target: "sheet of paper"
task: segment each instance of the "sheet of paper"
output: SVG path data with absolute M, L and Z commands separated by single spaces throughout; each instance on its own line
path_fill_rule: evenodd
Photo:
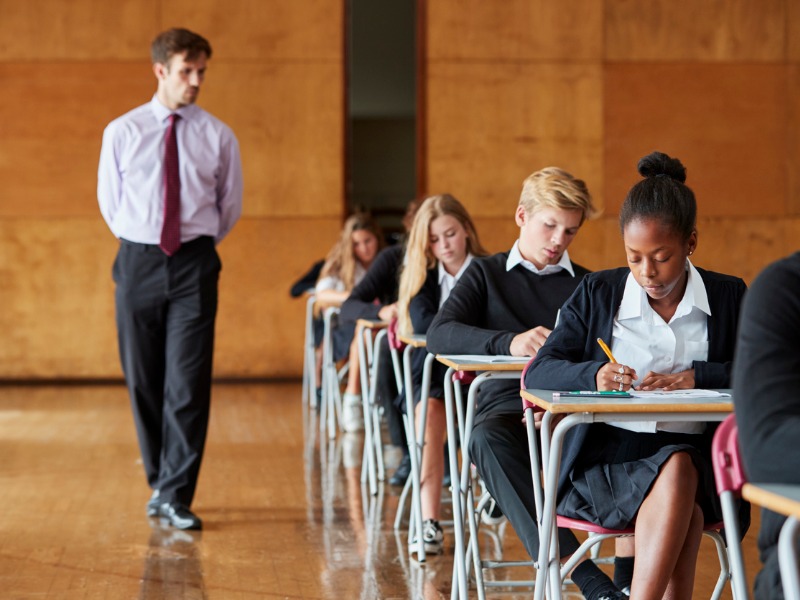
M 471 362 L 482 363 L 521 363 L 526 364 L 530 357 L 519 357 L 507 355 L 444 355 L 447 356 L 457 357 L 458 362 L 467 363 Z
M 714 398 L 732 397 L 729 393 L 714 391 L 716 390 L 693 389 L 689 389 L 669 391 L 662 390 L 646 391 L 639 391 L 631 389 L 630 393 L 632 397 L 646 399 L 648 398 L 671 399 Z

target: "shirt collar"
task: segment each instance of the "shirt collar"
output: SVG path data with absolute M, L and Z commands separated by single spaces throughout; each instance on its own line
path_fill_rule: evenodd
M 517 265 L 521 265 L 526 269 L 538 275 L 545 275 L 558 272 L 562 270 L 569 272 L 571 276 L 575 276 L 574 270 L 567 250 L 564 251 L 558 263 L 551 265 L 546 265 L 541 270 L 534 264 L 523 257 L 519 250 L 519 240 L 516 240 L 510 252 L 507 260 L 506 269 L 508 272 Z
M 699 273 L 687 257 L 686 264 L 688 275 L 686 290 L 673 318 L 688 314 L 695 307 L 710 316 L 711 312 L 706 289 Z M 643 314 L 643 304 L 648 302 L 646 292 L 640 287 L 631 273 L 628 274 L 622 301 L 619 308 L 618 316 L 619 320 L 634 318 L 640 318 Z
M 458 272 L 452 277 L 445 269 L 441 261 L 438 261 L 438 280 L 440 286 L 446 278 L 450 279 L 450 284 L 455 284 L 464 272 L 474 257 L 470 252 L 467 256 Z
M 192 115 L 198 108 L 193 104 L 183 106 L 174 111 L 171 110 L 162 104 L 158 99 L 156 94 L 154 94 L 150 103 L 151 108 L 157 120 L 160 122 L 166 121 L 170 114 L 175 113 L 185 120 L 190 119 Z

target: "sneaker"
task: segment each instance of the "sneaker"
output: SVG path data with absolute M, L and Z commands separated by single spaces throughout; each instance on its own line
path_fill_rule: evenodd
M 361 396 L 357 394 L 346 393 L 343 398 L 342 417 L 342 428 L 349 433 L 360 431 L 364 429 L 363 410 Z
M 619 590 L 605 592 L 600 596 L 599 596 L 598 600 L 625 600 L 629 597 Z
M 438 521 L 431 519 L 423 521 L 422 532 L 422 536 L 424 548 L 426 554 L 441 554 L 443 551 L 443 531 Z M 417 540 L 415 539 L 410 542 L 409 546 L 411 551 L 416 549 Z
M 506 518 L 494 499 L 491 499 L 484 508 L 481 514 L 481 521 L 482 523 L 490 526 L 499 524 Z

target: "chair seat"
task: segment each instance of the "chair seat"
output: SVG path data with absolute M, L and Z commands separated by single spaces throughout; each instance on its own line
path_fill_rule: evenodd
M 634 528 L 618 529 L 609 529 L 588 521 L 575 519 L 563 516 L 557 515 L 557 523 L 558 527 L 566 528 L 600 534 L 619 535 L 630 535 L 634 534 Z

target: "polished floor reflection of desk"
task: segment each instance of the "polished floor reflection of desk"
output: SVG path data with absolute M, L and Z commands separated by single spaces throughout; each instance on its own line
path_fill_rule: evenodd
M 247 600 L 269 598 L 310 599 L 449 598 L 452 573 L 452 532 L 446 532 L 446 555 L 429 558 L 423 567 L 409 558 L 404 531 L 395 534 L 392 526 L 400 490 L 381 483 L 376 497 L 366 494 L 359 480 L 363 436 L 348 435 L 321 442 L 316 414 L 303 408 L 300 383 L 217 384 L 214 389 L 208 444 L 194 506 L 205 525 L 201 533 L 175 531 L 145 517 L 144 506 L 149 496 L 139 458 L 127 396 L 122 385 L 0 386 L 0 598 L 35 599 Z M 488 529 L 482 534 L 486 557 L 499 554 L 501 546 L 506 559 L 524 559 L 524 552 L 512 529 Z M 713 588 L 715 556 L 704 550 L 694 597 L 708 597 Z M 757 571 L 756 523 L 743 544 L 749 575 Z M 489 593 L 489 598 L 530 598 L 530 591 Z M 392 469 L 399 456 L 388 452 L 387 467 Z

